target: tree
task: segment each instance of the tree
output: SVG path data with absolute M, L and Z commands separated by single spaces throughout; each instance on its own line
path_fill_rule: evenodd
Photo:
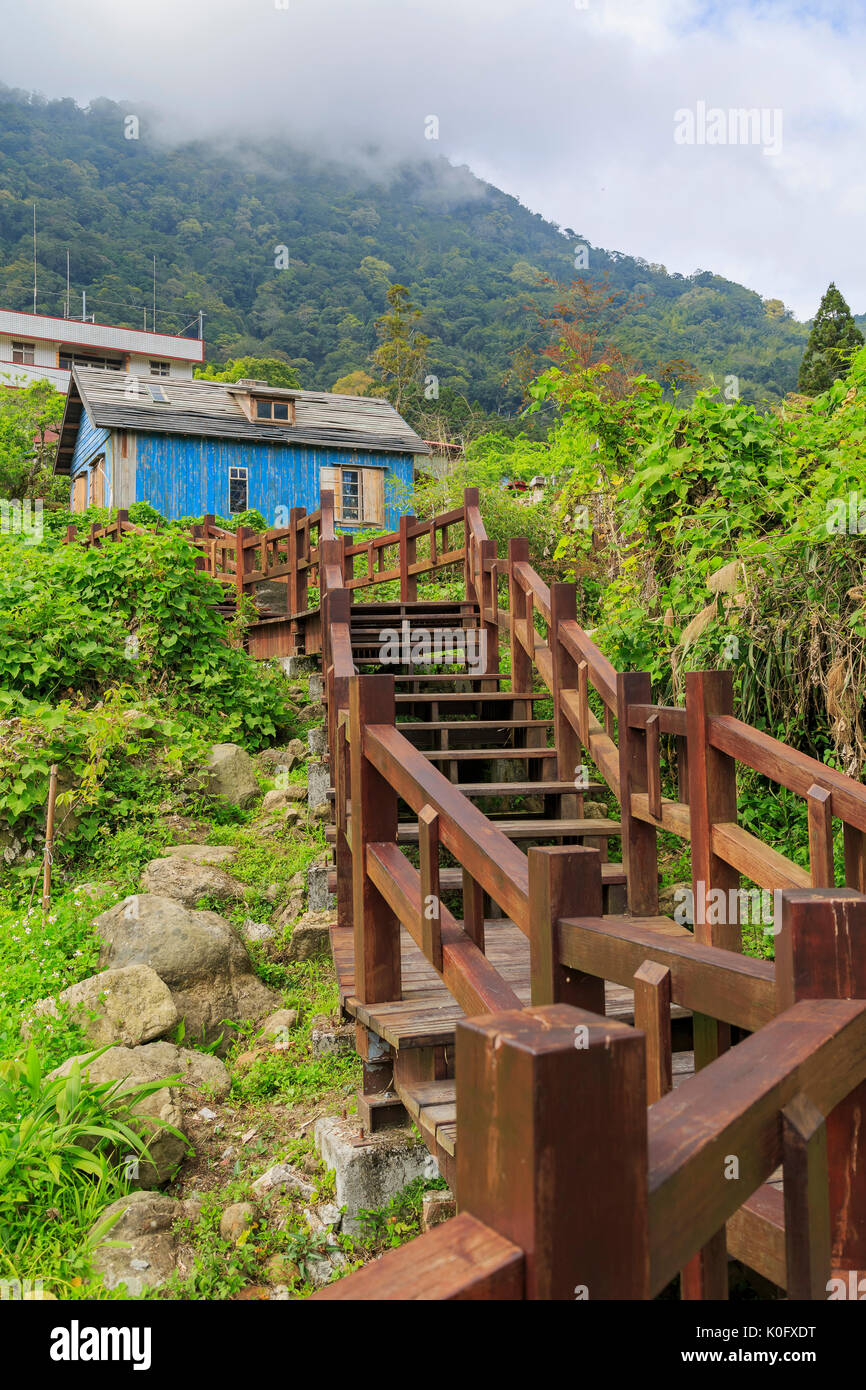
M 43 496 L 52 493 L 51 470 L 56 450 L 56 437 L 65 411 L 66 397 L 54 389 L 50 382 L 38 380 L 23 389 L 3 388 L 0 392 L 0 491 L 5 499 Z M 62 480 L 64 495 L 68 490 L 68 483 Z
M 413 384 L 417 389 L 431 339 L 418 331 L 417 325 L 422 313 L 413 305 L 407 288 L 399 283 L 388 287 L 387 296 L 389 310 L 376 321 L 375 327 L 381 343 L 370 358 L 385 379 L 383 394 L 387 395 L 397 410 L 401 410 L 412 391 Z
M 375 379 L 363 370 L 355 370 L 342 377 L 335 382 L 331 389 L 333 393 L 352 396 L 362 396 L 367 394 L 370 387 L 375 386 Z
M 798 387 L 803 394 L 816 395 L 828 389 L 834 381 L 844 375 L 852 352 L 864 343 L 863 335 L 857 327 L 848 305 L 832 281 L 823 297 L 812 327 L 799 372 Z
M 237 382 L 243 379 L 252 379 L 265 381 L 270 387 L 288 389 L 300 389 L 301 384 L 296 371 L 289 363 L 275 358 L 260 358 L 248 356 L 229 360 L 223 367 L 212 364 L 195 371 L 196 378 L 219 382 Z

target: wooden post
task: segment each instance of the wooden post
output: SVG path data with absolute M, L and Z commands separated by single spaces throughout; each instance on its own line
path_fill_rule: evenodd
M 472 538 L 468 512 L 470 507 L 479 507 L 479 490 L 475 488 L 466 488 L 464 492 L 464 514 L 465 546 L 464 573 L 465 593 L 467 600 L 480 602 L 480 596 L 476 593 L 474 581 L 472 546 Z
M 512 691 L 526 692 L 532 689 L 532 675 L 530 659 L 517 635 L 517 625 L 525 621 L 527 611 L 526 594 L 515 577 L 514 566 L 520 562 L 529 562 L 529 544 L 527 538 L 509 538 L 508 545 L 508 567 L 509 605 L 511 618 L 510 633 L 511 683 Z M 514 717 L 531 717 L 530 713 L 518 714 L 516 707 Z M 531 702 L 524 702 L 526 709 L 531 712 Z
M 458 1146 L 456 1195 L 460 1211 L 474 1216 L 524 1250 L 527 1300 L 644 1299 L 649 1298 L 647 1129 L 643 1041 L 636 1031 L 623 1024 L 560 1004 L 458 1022 L 456 1061 Z
M 598 850 L 581 846 L 531 847 L 528 852 L 529 889 L 531 998 L 533 1005 L 568 1004 L 601 1015 L 605 1014 L 605 995 L 604 980 L 578 972 L 560 963 L 557 923 L 565 917 L 602 917 L 602 897 L 601 861 Z
M 410 575 L 408 567 L 416 562 L 417 554 L 417 538 L 408 536 L 408 529 L 416 524 L 417 517 L 408 514 L 400 517 L 399 525 L 400 539 L 399 551 L 400 561 L 400 595 L 401 601 L 417 601 L 417 575 Z
M 833 835 L 830 792 L 816 784 L 812 784 L 807 795 L 811 881 L 814 888 L 834 888 L 835 882 Z
M 439 858 L 440 845 L 439 832 L 439 815 L 431 806 L 426 805 L 418 812 L 422 917 L 420 925 L 422 947 L 425 957 L 440 974 L 443 969 L 443 956 L 441 932 L 441 904 Z
M 252 528 L 238 526 L 236 533 L 235 550 L 235 566 L 236 602 L 239 608 L 244 594 L 244 578 L 246 571 L 246 552 L 244 546 L 244 541 L 247 535 L 253 535 Z
M 652 961 L 645 961 L 634 974 L 634 1026 L 645 1034 L 647 1060 L 647 1104 L 651 1105 L 672 1089 L 671 1001 L 672 985 L 670 968 Z
M 462 872 L 463 928 L 483 953 L 485 949 L 484 893 L 481 887 L 465 867 Z
M 709 746 L 708 720 L 711 715 L 733 713 L 733 685 L 730 671 L 686 673 L 686 695 L 689 793 L 695 940 L 702 943 L 739 951 L 741 943 L 740 925 L 726 905 L 739 900 L 730 892 L 739 888 L 739 873 L 713 853 L 711 841 L 713 824 L 737 820 L 736 760 Z M 688 1263 L 681 1274 L 681 1295 L 684 1300 L 717 1300 L 728 1298 L 726 1234 L 723 1227 Z M 693 1014 L 695 1070 L 700 1070 L 730 1047 L 730 1026 L 706 1015 Z M 726 906 L 721 923 L 709 922 L 708 894 L 721 889 Z
M 578 766 L 583 762 L 580 738 L 565 715 L 561 696 L 563 691 L 572 691 L 578 688 L 578 664 L 558 639 L 560 622 L 576 619 L 576 584 L 555 583 L 550 586 L 550 606 L 549 643 L 552 665 L 552 690 L 554 713 L 554 733 L 557 758 L 557 778 L 561 781 L 575 784 L 575 793 L 560 798 L 561 816 L 582 816 L 584 798 L 583 789 L 577 787 Z
M 622 835 L 624 865 L 628 876 L 628 910 L 635 915 L 655 915 L 658 911 L 658 874 L 655 827 L 634 817 L 631 812 L 631 793 L 648 791 L 646 734 L 641 730 L 628 727 L 627 708 L 632 703 L 651 704 L 651 679 L 648 673 L 632 672 L 617 674 L 617 707 Z
M 692 870 L 694 899 L 695 937 L 698 942 L 737 951 L 741 948 L 740 923 L 726 920 L 734 914 L 725 911 L 725 923 L 710 923 L 707 899 L 710 892 L 722 889 L 726 903 L 739 900 L 729 895 L 739 889 L 739 872 L 713 853 L 711 841 L 713 824 L 737 821 L 736 760 L 709 745 L 708 718 L 713 715 L 733 714 L 733 685 L 730 671 L 686 673 L 686 695 Z
M 42 908 L 43 914 L 48 912 L 50 905 L 51 872 L 53 859 L 53 850 L 58 768 L 56 764 L 52 764 L 49 773 L 49 784 L 46 823 L 46 834 L 43 861 L 43 881 Z
M 400 924 L 367 875 L 366 866 L 366 847 L 369 842 L 397 842 L 397 794 L 363 754 L 364 731 L 368 726 L 395 723 L 394 678 L 386 675 L 353 676 L 349 681 L 350 722 L 351 810 L 355 985 L 355 993 L 362 1003 L 386 1002 L 401 999 Z
M 337 915 L 339 927 L 346 928 L 353 927 L 352 854 L 347 837 L 350 776 L 347 734 L 348 699 L 348 678 L 336 677 L 331 666 L 328 673 L 329 728 L 333 709 L 333 735 L 329 734 L 329 750 L 334 790 L 335 860 L 337 883 Z
M 826 1126 L 824 1117 L 806 1095 L 800 1093 L 782 1110 L 782 1127 L 786 1260 L 786 1293 L 788 1301 L 810 1300 L 825 1301 L 832 1271 Z
M 777 1003 L 780 1011 L 803 999 L 866 999 L 866 898 L 850 889 L 826 890 L 793 890 L 782 893 L 782 931 L 776 938 L 776 979 Z M 866 1275 L 866 1185 L 862 1176 L 866 1168 L 866 1081 L 847 1096 L 826 1118 L 826 1136 L 833 1271 L 857 1271 L 860 1276 Z M 802 1142 L 808 1143 L 808 1124 Z

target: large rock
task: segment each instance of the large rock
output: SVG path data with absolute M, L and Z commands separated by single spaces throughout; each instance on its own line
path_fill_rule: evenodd
M 94 919 L 102 944 L 99 964 L 106 969 L 142 963 L 150 966 L 168 986 L 178 1013 L 185 1022 L 187 1040 L 211 1042 L 227 1031 L 223 1023 L 260 1019 L 281 1005 L 281 997 L 256 978 L 248 953 L 236 931 L 221 916 L 211 911 L 190 911 L 172 897 L 145 894 L 128 897 Z M 230 1040 L 224 1036 L 223 1046 L 227 1048 Z
M 182 1218 L 197 1219 L 196 1203 L 181 1202 L 163 1194 L 138 1191 L 124 1196 L 105 1209 L 91 1231 L 91 1236 L 116 1217 L 93 1252 L 93 1267 L 102 1277 L 106 1288 L 113 1289 L 125 1284 L 128 1297 L 139 1298 L 146 1290 L 162 1286 L 176 1270 L 184 1276 L 192 1267 L 192 1253 L 173 1227 Z
M 97 1047 L 118 1043 L 131 1047 L 150 1042 L 174 1028 L 178 1021 L 177 1010 L 168 987 L 150 966 L 143 964 L 132 964 L 121 968 L 106 970 L 71 986 L 60 994 L 59 1000 L 68 1006 L 74 1020 L 80 1023 L 87 1039 Z M 38 1002 L 34 1010 L 36 1016 L 59 1016 L 53 999 Z
M 141 1157 L 132 1149 L 128 1155 L 130 1179 L 144 1189 L 159 1187 L 172 1178 L 188 1151 L 178 1090 L 173 1086 L 166 1085 L 140 1099 L 131 1098 L 129 1106 L 121 1112 L 121 1117 L 144 1141 L 148 1149 L 148 1158 Z M 147 1048 L 114 1047 L 99 1055 L 84 1054 L 70 1058 L 49 1074 L 49 1079 L 68 1075 L 77 1060 L 83 1072 L 94 1083 L 118 1081 L 122 1094 L 142 1084 L 166 1079 L 166 1073 L 156 1061 L 146 1056 Z
M 293 961 L 301 961 L 330 954 L 329 928 L 334 919 L 333 913 L 329 911 L 305 913 L 292 930 L 288 951 L 288 958 Z
M 249 806 L 260 794 L 260 788 L 255 773 L 255 765 L 246 751 L 236 744 L 215 744 L 210 751 L 208 761 L 203 770 L 204 789 L 208 795 L 219 798 L 231 804 L 243 807 Z
M 193 907 L 203 898 L 211 898 L 223 903 L 230 904 L 243 901 L 246 893 L 245 887 L 213 863 L 194 862 L 190 859 L 173 856 L 152 861 L 146 866 L 142 878 L 143 892 L 173 898 L 187 907 Z
M 263 815 L 275 810 L 286 806 L 292 802 L 301 802 L 307 799 L 307 787 L 300 783 L 291 783 L 283 788 L 277 788 L 267 792 L 262 802 L 261 811 Z

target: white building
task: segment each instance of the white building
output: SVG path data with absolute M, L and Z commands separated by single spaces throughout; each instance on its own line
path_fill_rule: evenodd
M 24 387 L 39 379 L 50 380 L 60 392 L 67 393 L 72 366 L 94 367 L 142 376 L 192 379 L 194 368 L 203 363 L 204 345 L 201 340 L 108 325 L 11 311 L 0 309 L 0 386 Z

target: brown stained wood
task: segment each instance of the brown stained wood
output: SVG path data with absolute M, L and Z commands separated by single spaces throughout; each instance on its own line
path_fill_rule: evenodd
M 534 847 L 529 850 L 530 958 L 532 1002 L 538 1006 L 563 1003 L 605 1015 L 604 976 L 598 977 L 562 964 L 559 929 L 560 918 L 582 913 L 600 917 L 602 912 L 602 884 L 600 855 L 596 849 L 581 847 Z
M 482 1012 L 519 1006 L 520 1002 L 515 992 L 443 905 L 441 909 L 441 932 L 443 957 L 442 980 L 454 998 L 466 1012 Z M 419 874 L 392 843 L 372 844 L 366 846 L 368 872 L 392 910 L 420 946 L 421 886 Z
M 563 1004 L 462 1022 L 457 1031 L 456 1070 L 458 1116 L 457 1204 L 524 1250 L 526 1258 L 527 1299 L 590 1300 L 645 1298 L 648 1294 L 646 1120 L 643 1042 L 634 1029 Z M 587 1194 L 587 1201 L 574 1200 L 577 1193 Z
M 395 841 L 397 831 L 397 797 L 383 776 L 365 757 L 362 733 L 372 723 L 394 723 L 394 681 L 386 676 L 355 676 L 349 682 L 351 741 L 350 751 L 353 921 L 354 925 L 355 985 L 359 997 L 364 1003 L 400 998 L 401 983 L 399 924 L 390 908 L 367 874 L 367 844 L 372 841 Z
M 813 783 L 807 794 L 811 886 L 817 889 L 835 887 L 835 879 L 831 793 L 822 787 Z
M 683 1266 L 680 1279 L 680 1296 L 683 1301 L 725 1301 L 728 1297 L 728 1256 L 725 1227 L 713 1235 L 697 1253 Z
M 420 944 L 425 956 L 440 975 L 443 969 L 439 856 L 439 815 L 431 806 L 424 806 L 419 813 L 418 830 L 420 862 L 421 897 Z
M 526 857 L 499 832 L 483 813 L 440 773 L 393 726 L 368 724 L 363 731 L 365 755 L 416 814 L 425 803 L 440 813 L 440 842 L 467 869 L 512 921 L 528 934 L 528 871 Z
M 776 939 L 777 989 L 779 1008 L 803 1007 L 798 1001 L 866 999 L 866 898 L 848 889 L 793 891 L 783 894 L 782 929 Z M 866 1085 L 858 1084 L 828 1115 L 827 1108 L 809 1088 L 801 1087 L 828 1117 L 826 1123 L 833 1266 L 842 1269 L 866 1270 L 866 1184 L 861 1180 L 866 1164 Z
M 786 1287 L 789 1300 L 825 1300 L 831 1273 L 831 1239 L 828 1182 L 827 1138 L 824 1117 L 806 1095 L 795 1096 L 782 1112 L 782 1135 L 787 1278 Z
M 720 822 L 713 825 L 710 838 L 714 857 L 733 870 L 734 888 L 739 884 L 738 874 L 742 874 L 767 890 L 811 887 L 810 873 L 735 823 Z M 699 908 L 696 901 L 696 921 Z
M 847 886 L 861 893 L 866 892 L 866 833 L 847 822 L 843 825 L 844 845 L 845 882 Z
M 650 1227 L 653 1295 L 661 1290 L 715 1234 L 782 1161 L 780 1111 L 803 1090 L 823 1112 L 831 1110 L 866 1077 L 866 1003 L 825 999 L 800 1001 L 656 1103 L 649 1112 Z M 739 1179 L 726 1181 L 724 1173 L 730 1155 L 739 1159 Z
M 585 660 L 588 665 L 591 682 L 608 709 L 615 709 L 617 702 L 616 681 L 617 673 L 613 666 L 583 629 L 575 621 L 563 623 L 560 629 L 560 641 L 571 654 L 575 661 Z
M 661 797 L 660 816 L 654 816 L 649 809 L 649 793 L 633 793 L 631 799 L 632 816 L 647 821 L 678 835 L 687 840 L 691 838 L 691 825 L 688 805 Z
M 726 1224 L 727 1247 L 730 1255 L 781 1288 L 785 1288 L 787 1276 L 786 1261 L 784 1204 L 783 1192 L 778 1187 L 765 1183 L 729 1218 Z
M 631 672 L 617 675 L 617 717 L 619 737 L 619 781 L 623 831 L 623 859 L 628 877 L 628 896 L 629 910 L 636 915 L 654 915 L 658 909 L 658 871 L 655 827 L 634 817 L 631 810 L 631 794 L 647 792 L 647 757 L 646 734 L 628 727 L 627 712 L 629 704 L 641 702 L 649 703 L 651 695 L 650 677 L 647 673 Z
M 654 961 L 645 961 L 634 974 L 634 1026 L 644 1033 L 646 1049 L 647 1104 L 651 1105 L 672 1089 L 671 1005 L 672 1001 L 671 976 L 670 969 Z
M 660 756 L 659 733 L 659 715 L 653 712 L 646 721 L 647 792 L 649 813 L 656 820 L 661 820 L 662 808 Z
M 578 765 L 583 761 L 579 741 L 562 707 L 561 692 L 565 689 L 573 689 L 577 681 L 577 669 L 572 656 L 559 640 L 559 631 L 563 622 L 576 620 L 576 585 L 556 583 L 551 586 L 551 617 L 549 641 L 552 665 L 554 710 L 555 714 L 555 739 L 557 751 L 557 774 L 560 779 L 576 779 Z
M 462 872 L 463 918 L 464 930 L 482 953 L 485 949 L 484 904 L 484 892 L 469 870 L 464 868 Z
M 696 938 L 702 942 L 738 951 L 741 945 L 740 922 L 709 923 L 707 901 L 710 891 L 721 890 L 730 902 L 729 893 L 739 887 L 739 872 L 721 858 L 712 843 L 712 827 L 720 822 L 736 824 L 737 818 L 736 770 L 734 760 L 709 745 L 708 722 L 713 715 L 729 713 L 733 707 L 733 687 L 730 671 L 686 672 L 686 705 L 689 753 L 689 801 L 691 821 L 692 870 Z
M 588 666 L 585 660 L 577 664 L 578 727 L 579 736 L 584 747 L 589 747 L 590 712 L 588 698 Z
M 529 560 L 529 542 L 524 538 L 510 538 L 508 542 L 508 584 L 511 621 L 509 627 L 512 691 L 530 690 L 532 682 L 531 662 L 517 635 L 517 624 L 526 621 L 526 603 L 524 591 L 516 580 L 514 572 L 515 563 Z M 529 717 L 532 705 L 528 703 L 522 707 L 515 706 L 514 712 L 516 717 L 521 707 L 524 715 Z
M 519 1301 L 523 1299 L 523 1254 L 519 1248 L 466 1213 L 460 1214 L 398 1249 L 390 1251 L 372 1263 L 312 1295 L 312 1301 L 431 1301 L 474 1300 Z

